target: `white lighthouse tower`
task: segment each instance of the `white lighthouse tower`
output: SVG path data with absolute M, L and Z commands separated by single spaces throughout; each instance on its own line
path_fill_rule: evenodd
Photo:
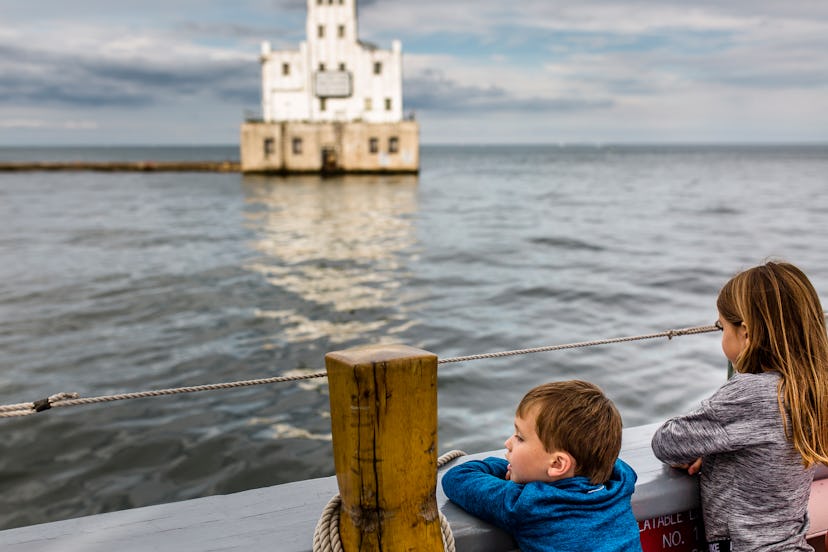
M 414 120 L 403 120 L 402 89 L 402 50 L 400 42 L 395 40 L 390 50 L 382 50 L 357 38 L 356 0 L 307 0 L 306 41 L 300 43 L 298 50 L 272 51 L 269 42 L 262 43 L 262 121 L 246 121 L 242 126 L 241 139 L 242 170 L 246 172 L 417 172 L 419 165 L 419 147 L 418 126 Z

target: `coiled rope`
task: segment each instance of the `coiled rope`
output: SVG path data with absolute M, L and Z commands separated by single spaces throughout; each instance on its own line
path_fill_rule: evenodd
M 327 503 L 315 528 L 313 539 L 313 552 L 342 552 L 343 548 L 341 543 L 339 531 L 339 517 L 341 505 L 341 497 L 338 493 Z M 448 521 L 442 512 L 438 510 L 441 527 L 444 552 L 455 552 L 455 541 Z M 467 454 L 459 450 L 452 450 L 439 457 L 437 461 L 438 469 L 454 459 Z
M 187 393 L 234 388 L 311 379 L 326 377 L 327 373 L 323 371 L 304 375 L 286 376 L 213 384 L 110 395 L 80 399 L 78 393 L 59 393 L 37 401 L 0 406 L 0 418 L 6 418 L 26 416 L 52 408 L 85 405 L 129 399 L 134 399 Z M 656 333 L 532 348 L 439 359 L 437 364 L 443 364 L 544 352 L 635 341 L 665 337 L 670 340 L 674 337 L 712 332 L 720 330 L 714 325 L 667 330 Z

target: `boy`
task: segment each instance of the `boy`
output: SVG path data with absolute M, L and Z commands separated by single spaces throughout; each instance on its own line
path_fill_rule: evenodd
M 630 500 L 637 476 L 631 468 L 617 457 L 621 447 L 622 423 L 617 409 L 598 387 L 587 382 L 574 380 L 544 384 L 529 391 L 517 407 L 515 418 L 515 433 L 506 442 L 506 460 L 491 457 L 481 461 L 468 461 L 452 468 L 443 476 L 442 485 L 448 498 L 470 513 L 502 528 L 513 536 L 522 552 L 599 551 L 614 552 L 641 551 L 638 526 L 632 512 Z

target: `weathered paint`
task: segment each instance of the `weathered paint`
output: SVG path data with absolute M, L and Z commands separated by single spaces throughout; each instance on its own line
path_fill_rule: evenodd
M 437 355 L 422 350 L 401 345 L 379 345 L 329 353 L 325 356 L 330 393 L 332 435 L 335 465 L 342 503 L 339 524 L 343 548 L 346 552 L 411 550 L 443 552 L 442 535 L 435 495 L 437 464 Z
M 247 122 L 241 127 L 241 170 L 246 173 L 318 173 L 323 171 L 353 173 L 417 173 L 419 168 L 419 127 L 417 121 L 401 121 L 392 123 L 353 122 L 349 123 L 315 122 L 283 122 L 279 123 Z
M 144 552 L 148 550 L 174 550 L 178 552 L 277 550 L 281 552 L 311 552 L 314 528 L 328 500 L 338 492 L 336 477 L 327 477 L 242 492 L 116 512 L 8 530 L 0 532 L 0 550 L 7 552 L 60 552 L 73 551 L 96 552 Z M 700 508 L 697 479 L 664 465 L 654 457 L 650 448 L 650 440 L 658 424 L 625 429 L 621 457 L 637 471 L 638 479 L 632 501 L 634 513 L 639 521 L 662 518 L 661 527 L 656 528 L 661 548 L 646 548 L 645 552 L 656 550 L 679 552 L 678 547 L 665 547 L 664 532 L 672 527 L 684 529 L 688 512 Z M 438 506 L 450 522 L 458 551 L 504 552 L 516 549 L 512 539 L 502 531 L 471 516 L 447 500 L 438 481 L 444 470 L 439 470 L 436 497 Z M 811 524 L 809 535 L 815 537 L 828 532 L 828 470 L 819 467 L 812 490 L 810 508 Z M 501 450 L 470 455 L 452 462 L 446 468 L 464 460 L 504 454 Z M 675 513 L 682 513 L 681 523 L 666 525 L 680 520 Z M 675 542 L 672 532 L 668 532 L 670 543 Z

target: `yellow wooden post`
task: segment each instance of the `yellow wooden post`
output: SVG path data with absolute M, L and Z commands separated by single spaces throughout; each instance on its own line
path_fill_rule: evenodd
M 437 355 L 403 345 L 382 345 L 332 352 L 326 355 L 326 366 L 329 382 L 335 467 L 342 504 L 340 519 L 340 537 L 345 552 L 443 551 L 442 536 L 436 501 L 437 417 Z

